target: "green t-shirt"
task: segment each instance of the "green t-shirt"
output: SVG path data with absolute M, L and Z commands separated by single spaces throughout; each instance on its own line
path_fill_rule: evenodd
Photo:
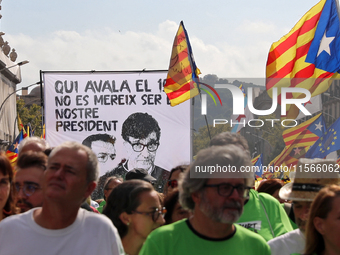
M 267 241 L 271 240 L 273 238 L 281 235 L 293 230 L 289 218 L 286 213 L 284 209 L 280 205 L 279 201 L 270 195 L 265 193 L 259 193 L 251 188 L 249 195 L 249 201 L 244 205 L 244 210 L 241 216 L 236 223 L 250 230 L 259 234 Z
M 208 255 L 206 254 L 223 255 L 229 254 L 236 255 L 270 255 L 270 248 L 263 238 L 235 224 L 236 230 L 230 237 L 219 239 L 213 239 L 202 236 L 194 230 L 187 219 L 185 219 L 174 223 L 158 228 L 149 235 L 140 252 L 139 255 L 186 255 L 190 254 L 197 255 Z
M 105 199 L 104 201 L 102 201 L 97 209 L 101 214 L 103 210 L 106 204 L 106 203 Z

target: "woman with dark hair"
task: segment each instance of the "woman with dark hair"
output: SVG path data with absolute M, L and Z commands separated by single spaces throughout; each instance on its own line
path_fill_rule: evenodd
M 281 189 L 284 184 L 283 183 L 280 179 L 266 179 L 268 180 L 263 180 L 260 184 L 257 189 L 258 192 L 263 192 L 271 195 L 275 198 L 281 203 L 286 202 L 280 198 L 278 194 L 280 189 Z
M 165 224 L 170 224 L 182 219 L 188 218 L 189 216 L 189 211 L 183 209 L 179 202 L 179 192 L 177 188 L 170 193 L 166 196 L 164 200 L 164 205 L 166 209 L 167 207 L 167 211 L 164 217 L 165 221 Z
M 180 177 L 181 173 L 183 173 L 185 170 L 190 165 L 181 165 L 177 166 L 172 169 L 171 168 L 170 174 L 167 181 L 166 185 L 164 187 L 164 194 L 168 194 L 169 193 L 178 186 L 178 181 Z
M 124 182 L 113 189 L 107 200 L 107 204 L 103 211 L 106 216 L 109 217 L 118 230 L 126 254 L 133 255 L 138 254 L 144 242 L 151 231 L 164 224 L 164 220 L 163 216 L 166 211 L 165 208 L 162 208 L 158 194 L 150 183 L 140 180 L 130 180 Z
M 321 189 L 317 196 L 315 198 L 311 206 L 307 223 L 306 232 L 306 238 L 305 255 L 317 255 L 340 254 L 340 187 L 336 185 L 332 185 Z
M 0 152 L 0 207 L 1 211 L 0 216 L 0 221 L 6 217 L 16 213 L 15 202 L 15 197 L 14 199 L 15 192 L 14 185 L 12 185 L 13 176 L 13 172 L 12 167 L 9 160 L 5 154 L 6 153 Z

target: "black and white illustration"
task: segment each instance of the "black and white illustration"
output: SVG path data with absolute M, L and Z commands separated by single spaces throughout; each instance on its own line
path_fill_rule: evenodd
M 158 180 L 154 187 L 161 192 L 170 169 L 177 165 L 190 162 L 190 102 L 188 101 L 174 107 L 170 106 L 167 96 L 162 89 L 168 71 L 153 71 L 151 72 L 43 72 L 46 132 L 46 139 L 53 147 L 67 140 L 77 141 L 90 147 L 97 155 L 100 165 L 100 175 L 103 179 L 114 174 L 124 176 L 129 171 L 136 168 L 141 168 L 147 170 L 149 174 Z

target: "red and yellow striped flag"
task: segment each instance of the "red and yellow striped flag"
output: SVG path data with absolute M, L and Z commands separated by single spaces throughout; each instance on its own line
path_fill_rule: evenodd
M 168 73 L 166 83 L 164 86 L 164 90 L 168 97 L 172 106 L 177 105 L 199 94 L 198 86 L 197 84 L 199 81 L 198 75 L 200 74 L 200 70 L 197 68 L 194 60 L 188 35 L 185 29 L 182 20 L 174 40 Z
M 13 143 L 8 149 L 6 152 L 6 155 L 10 161 L 13 168 L 14 169 L 16 165 L 18 154 L 18 147 L 20 143 L 24 138 L 23 135 L 23 131 L 20 131 L 19 135 L 17 137 Z
M 282 135 L 286 146 L 284 149 L 270 164 L 276 166 L 285 165 L 287 166 L 296 165 L 298 159 L 304 156 L 308 150 L 323 134 L 327 129 L 323 117 L 321 113 L 295 127 L 285 130 Z
M 272 97 L 273 88 L 278 88 L 278 102 L 280 102 L 281 87 L 297 87 L 307 89 L 311 92 L 312 97 L 322 93 L 327 90 L 330 85 L 333 78 L 338 77 L 338 72 L 340 63 L 338 52 L 340 51 L 338 42 L 339 18 L 337 14 L 337 3 L 333 0 L 322 0 L 309 10 L 298 22 L 289 33 L 284 36 L 278 41 L 272 44 L 268 57 L 266 71 L 266 75 L 267 79 L 266 84 L 268 95 Z M 299 113 L 299 109 L 294 105 L 287 105 L 287 119 L 295 119 Z M 289 93 L 288 98 L 303 98 L 306 96 L 302 93 Z M 333 44 L 328 44 L 328 49 L 324 47 L 323 41 L 332 37 L 334 40 Z
M 40 138 L 46 139 L 45 138 L 45 123 L 43 126 L 43 131 Z
M 25 138 L 29 135 L 26 133 L 26 131 L 23 124 L 22 123 L 21 119 L 18 114 L 18 122 L 19 132 L 23 131 L 23 138 Z

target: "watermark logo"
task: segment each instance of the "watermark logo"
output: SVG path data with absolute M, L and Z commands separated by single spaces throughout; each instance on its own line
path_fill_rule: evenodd
M 206 115 L 207 109 L 207 95 L 205 94 L 201 94 L 201 111 L 202 115 Z M 222 101 L 219 95 L 215 89 L 211 86 L 207 84 L 199 82 L 198 84 L 203 85 L 210 89 L 210 90 L 214 92 L 218 99 L 222 107 Z M 215 104 L 216 105 L 217 105 L 216 101 L 214 97 L 210 91 L 201 87 L 199 87 L 200 90 L 206 92 L 213 100 Z M 202 113 L 205 112 L 205 114 Z
M 243 90 L 233 85 L 225 84 L 216 84 L 215 87 L 217 89 L 227 89 L 231 92 L 233 101 L 233 115 L 240 115 L 244 116 L 246 107 L 248 108 L 250 113 L 260 116 L 266 116 L 274 113 L 278 106 L 278 92 L 277 88 L 272 88 L 272 104 L 270 108 L 266 110 L 259 110 L 254 108 L 253 95 L 253 88 L 248 86 L 247 91 L 247 95 L 245 98 Z M 291 87 L 282 87 L 280 95 L 281 107 L 281 116 L 286 116 L 287 105 L 294 105 L 306 116 L 312 115 L 305 107 L 306 103 L 310 101 L 311 97 L 311 94 L 309 90 L 303 88 Z M 207 115 L 207 95 L 202 93 L 201 106 L 201 115 Z M 297 125 L 297 121 L 292 119 L 285 119 L 280 123 L 285 127 L 293 127 Z M 263 126 L 264 122 L 259 119 L 252 119 L 247 122 L 260 122 L 260 125 L 253 125 L 249 124 L 249 126 L 254 127 L 259 127 Z M 214 119 L 214 124 L 225 124 L 229 122 L 224 119 Z M 298 93 L 306 96 L 303 98 L 291 98 L 292 93 Z M 222 102 L 220 97 L 214 88 L 206 84 L 203 84 L 212 90 L 216 94 L 222 106 Z M 200 88 L 212 97 L 216 105 L 216 101 L 212 94 L 207 89 Z M 275 121 L 279 121 L 279 119 L 269 119 L 265 121 L 271 121 L 273 127 Z M 294 121 L 294 125 L 286 125 L 282 122 L 286 122 L 284 121 L 290 122 Z M 245 120 L 242 122 L 238 122 L 233 124 L 243 124 L 245 127 Z M 229 124 L 232 126 L 232 123 Z

